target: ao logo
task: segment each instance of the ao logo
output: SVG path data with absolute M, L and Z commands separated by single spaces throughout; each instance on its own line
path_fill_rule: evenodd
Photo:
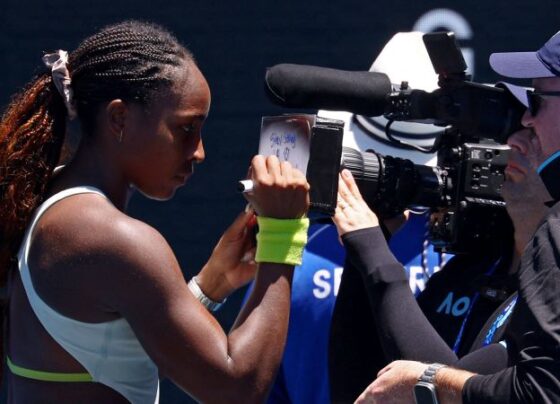
M 465 296 L 461 297 L 454 301 L 454 297 L 453 292 L 450 292 L 438 308 L 437 310 L 438 314 L 443 312 L 448 315 L 451 314 L 456 317 L 463 315 L 470 307 L 470 298 Z
M 442 29 L 448 30 L 454 32 L 458 40 L 468 40 L 472 39 L 473 33 L 470 25 L 466 19 L 460 14 L 450 9 L 433 9 L 422 15 L 416 22 L 413 28 L 413 30 L 427 33 Z M 473 49 L 463 47 L 461 49 L 467 65 L 467 72 L 474 76 L 475 58 Z

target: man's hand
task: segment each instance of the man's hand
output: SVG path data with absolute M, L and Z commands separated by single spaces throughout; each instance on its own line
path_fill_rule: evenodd
M 380 371 L 376 380 L 368 386 L 355 402 L 358 404 L 408 404 L 414 403 L 413 389 L 418 379 L 429 365 L 420 362 L 399 360 L 391 363 Z
M 399 360 L 391 363 L 379 372 L 376 380 L 368 386 L 356 401 L 355 403 L 364 404 L 386 404 L 414 404 L 413 388 L 421 375 L 422 375 L 429 365 L 421 362 Z M 447 367 L 438 370 L 436 375 L 435 382 L 438 399 L 441 404 L 460 404 L 462 401 L 462 390 L 467 380 L 476 374 L 463 370 Z

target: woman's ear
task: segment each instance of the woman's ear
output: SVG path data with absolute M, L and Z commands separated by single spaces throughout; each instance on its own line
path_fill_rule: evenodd
M 122 142 L 127 116 L 129 112 L 128 108 L 126 104 L 123 100 L 119 99 L 115 99 L 108 103 L 105 109 L 106 113 L 106 117 L 109 129 L 112 135 L 120 142 Z

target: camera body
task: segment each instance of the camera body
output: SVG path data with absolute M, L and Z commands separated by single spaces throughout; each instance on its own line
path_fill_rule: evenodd
M 416 164 L 409 160 L 377 153 L 373 149 L 363 152 L 343 146 L 340 154 L 342 130 L 342 122 L 324 122 L 320 120 L 312 127 L 310 155 L 307 171 L 307 177 L 311 185 L 312 209 L 331 215 L 336 205 L 337 172 L 343 168 L 351 170 L 366 203 L 382 218 L 389 218 L 398 215 L 406 209 L 430 208 L 429 236 L 435 248 L 444 252 L 463 253 L 507 246 L 514 231 L 500 193 L 504 182 L 504 170 L 508 162 L 509 147 L 487 140 L 475 142 L 461 142 L 462 135 L 448 132 L 439 144 L 437 152 L 437 162 L 435 166 Z M 338 136 L 326 136 L 324 125 L 328 125 L 331 134 L 336 132 Z
M 334 213 L 338 183 L 338 172 L 344 167 L 351 171 L 366 202 L 382 218 L 392 217 L 407 209 L 420 207 L 429 208 L 431 213 L 430 238 L 437 250 L 458 253 L 494 249 L 508 245 L 513 231 L 501 194 L 508 157 L 509 147 L 504 145 L 509 135 L 519 128 L 524 107 L 504 88 L 471 82 L 465 72 L 466 66 L 452 33 L 433 33 L 422 36 L 432 63 L 439 76 L 438 88 L 432 92 L 410 89 L 406 82 L 386 95 L 383 115 L 388 121 L 385 132 L 388 139 L 403 146 L 429 153 L 437 152 L 437 163 L 435 167 L 416 165 L 412 161 L 388 155 L 382 155 L 373 150 L 362 152 L 342 146 L 344 122 L 305 114 L 310 125 L 307 140 L 309 154 L 305 173 L 311 185 L 311 208 L 317 212 L 329 215 Z M 394 121 L 409 121 L 435 124 L 445 128 L 429 150 L 392 138 L 390 127 Z

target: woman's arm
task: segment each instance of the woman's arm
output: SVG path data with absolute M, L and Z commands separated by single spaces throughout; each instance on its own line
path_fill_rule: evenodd
M 438 362 L 450 364 L 457 361 L 457 357 L 431 325 L 421 310 L 410 290 L 404 269 L 390 251 L 379 226 L 377 218 L 364 201 L 350 172 L 344 169 L 339 182 L 339 201 L 334 217 L 334 221 L 347 251 L 346 270 L 355 270 L 361 274 L 370 303 L 374 319 L 366 319 L 362 321 L 374 321 L 382 348 L 388 362 L 402 358 L 414 360 Z
M 103 303 L 115 310 L 128 320 L 143 346 L 162 372 L 200 401 L 209 402 L 219 401 L 232 402 L 241 399 L 245 402 L 260 402 L 265 398 L 281 359 L 286 336 L 289 313 L 292 265 L 262 262 L 258 265 L 254 291 L 239 315 L 230 333 L 226 335 L 214 317 L 197 301 L 188 288 L 172 251 L 158 232 L 144 224 L 128 218 L 112 224 L 113 235 L 105 247 L 103 272 L 107 277 L 102 294 Z M 308 205 L 308 185 L 303 175 L 277 159 L 258 156 L 253 160 L 251 176 L 255 184 L 254 191 L 248 198 L 260 216 L 281 219 L 301 218 L 305 213 Z M 241 216 L 229 231 L 233 234 L 242 233 L 247 221 L 247 216 Z

